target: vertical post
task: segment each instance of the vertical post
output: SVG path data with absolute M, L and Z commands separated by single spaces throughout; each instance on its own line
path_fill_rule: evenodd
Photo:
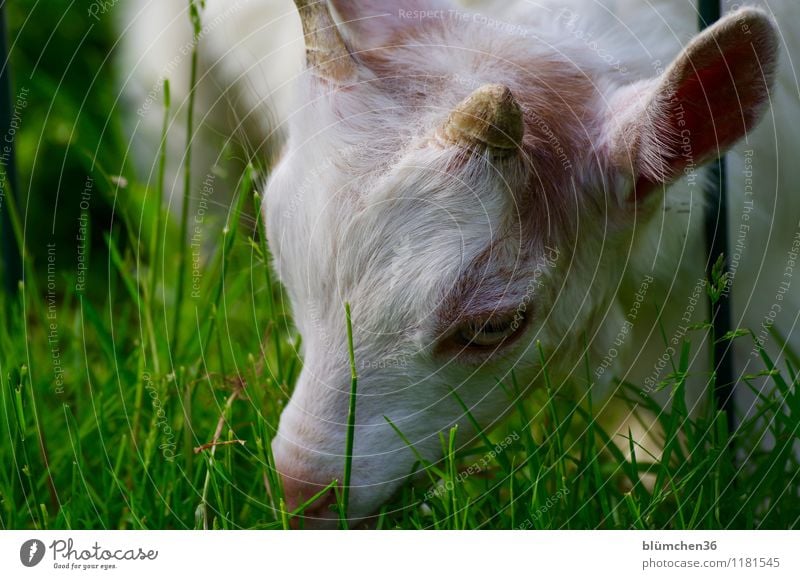
M 713 367 L 716 374 L 715 397 L 718 409 L 725 412 L 729 431 L 733 432 L 735 425 L 734 414 L 735 406 L 733 369 L 729 341 L 718 341 L 731 330 L 730 287 L 717 303 L 710 305 L 711 322 L 714 330 L 713 334 L 717 342 L 711 344 Z M 725 157 L 723 155 L 708 167 L 709 175 L 709 188 L 706 192 L 708 199 L 705 217 L 705 234 L 707 254 L 707 274 L 710 278 L 711 271 L 720 254 L 728 258 L 728 212 Z M 714 23 L 721 15 L 721 0 L 699 0 L 699 26 L 701 30 Z
M 22 266 L 20 253 L 12 227 L 7 202 L 0 204 L 0 243 L 2 247 L 3 272 L 2 274 L 4 287 L 9 295 L 14 295 L 17 290 L 19 281 L 22 277 Z M 0 70 L 0 134 L 9 136 L 12 117 L 12 95 L 10 75 L 10 64 L 7 39 L 6 25 L 6 2 L 1 2 L 0 7 L 0 56 L 2 63 Z M 6 158 L 4 164 L 0 169 L 5 172 L 5 180 L 0 180 L 0 187 L 6 190 L 1 192 L 7 196 L 16 195 L 18 190 L 14 146 L 13 142 L 4 142 L 3 145 L 8 147 Z

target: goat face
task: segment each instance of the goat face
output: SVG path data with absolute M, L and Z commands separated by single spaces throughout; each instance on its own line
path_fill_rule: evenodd
M 653 213 L 664 185 L 731 145 L 758 119 L 775 65 L 775 35 L 770 21 L 757 10 L 738 12 L 696 38 L 668 69 L 653 79 L 626 84 L 583 49 L 524 36 L 512 37 L 451 14 L 444 5 L 429 21 L 402 17 L 422 7 L 378 1 L 363 3 L 333 2 L 347 27 L 348 41 L 343 40 L 323 3 L 297 2 L 306 34 L 308 66 L 300 84 L 301 104 L 289 120 L 289 142 L 269 181 L 265 209 L 275 267 L 289 295 L 303 343 L 304 368 L 282 417 L 273 448 L 291 508 L 343 476 L 350 379 L 344 302 L 351 303 L 358 382 L 355 437 L 349 517 L 358 519 L 372 514 L 411 473 L 417 458 L 397 431 L 429 462 L 441 457 L 440 433 L 457 424 L 459 438 L 466 444 L 475 433 L 462 405 L 484 429 L 493 426 L 513 404 L 507 392 L 512 369 L 519 385 L 535 384 L 541 370 L 539 351 L 560 353 L 547 363 L 551 373 L 568 372 L 584 333 L 609 304 L 634 223 Z M 329 498 L 310 511 L 322 527 L 333 522 Z M 752 33 L 742 37 L 742 20 Z

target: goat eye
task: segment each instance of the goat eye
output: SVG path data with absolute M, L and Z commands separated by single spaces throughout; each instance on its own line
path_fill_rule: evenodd
M 483 349 L 497 347 L 523 330 L 524 320 L 522 316 L 512 314 L 510 315 L 496 316 L 486 319 L 473 320 L 465 323 L 458 329 L 455 335 L 456 340 L 461 346 L 478 349 Z

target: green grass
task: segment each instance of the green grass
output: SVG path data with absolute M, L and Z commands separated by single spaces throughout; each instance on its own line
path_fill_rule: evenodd
M 59 290 L 55 306 L 47 301 L 48 276 L 40 280 L 43 267 L 25 255 L 26 284 L 17 298 L 1 296 L 9 320 L 0 330 L 0 418 L 4 441 L 0 453 L 5 468 L 0 475 L 0 527 L 9 528 L 288 528 L 302 509 L 287 514 L 280 489 L 268 496 L 263 480 L 279 485 L 269 444 L 298 372 L 297 344 L 282 294 L 269 271 L 262 227 L 241 227 L 244 211 L 253 198 L 253 169 L 244 174 L 228 221 L 206 266 L 201 298 L 185 300 L 183 337 L 175 351 L 170 346 L 172 267 L 154 268 L 143 261 L 152 240 L 108 236 L 107 295 L 100 300 L 75 292 L 73 277 L 64 272 L 54 281 Z M 633 385 L 622 384 L 623 397 L 656 413 L 665 434 L 664 458 L 651 465 L 645 452 L 630 441 L 630 461 L 597 422 L 591 400 L 579 405 L 567 393 L 580 386 L 552 383 L 546 373 L 543 385 L 494 433 L 480 432 L 479 444 L 467 449 L 455 447 L 455 431 L 441 433 L 444 462 L 424 465 L 427 476 L 407 483 L 376 520 L 379 528 L 473 529 L 478 528 L 795 528 L 800 522 L 798 465 L 791 446 L 797 442 L 800 413 L 796 356 L 788 356 L 785 368 L 777 368 L 764 350 L 759 352 L 775 393 L 761 397 L 756 417 L 745 422 L 730 442 L 723 415 L 712 411 L 691 419 L 684 396 L 692 345 L 687 341 L 662 387 L 672 392 L 672 408 L 665 412 Z M 54 389 L 54 357 L 56 350 L 64 373 L 63 393 Z M 523 388 L 513 380 L 503 386 L 511 404 Z M 167 227 L 167 243 L 178 243 L 174 226 Z M 729 339 L 752 339 L 748 333 L 738 332 Z M 152 294 L 152 275 L 163 289 Z M 340 496 L 340 510 L 347 504 L 347 492 Z M 473 420 L 465 406 L 464 426 Z M 132 223 L 142 206 L 125 218 Z M 638 482 L 647 472 L 649 485 Z M 768 433 L 774 444 L 762 443 Z
M 89 95 L 82 83 L 88 73 L 61 62 L 58 55 L 77 41 L 54 25 L 54 40 L 30 81 L 34 101 L 57 103 L 52 117 L 27 116 L 19 139 L 21 183 L 32 183 L 16 209 L 17 234 L 24 250 L 25 282 L 18 295 L 0 294 L 0 437 L 0 529 L 160 529 L 164 528 L 281 529 L 302 525 L 302 507 L 288 513 L 269 445 L 302 363 L 297 354 L 301 338 L 293 328 L 286 301 L 271 272 L 263 222 L 257 214 L 256 171 L 250 166 L 241 177 L 224 227 L 207 227 L 210 253 L 202 258 L 199 298 L 189 293 L 188 246 L 178 251 L 185 220 L 175 220 L 163 210 L 163 167 L 154 183 L 141 183 L 123 160 L 127 146 L 111 96 L 111 73 L 100 62 L 111 38 L 98 27 L 73 66 L 95 66 L 103 73 Z M 689 417 L 685 395 L 692 344 L 687 340 L 661 387 L 672 393 L 671 409 L 663 411 L 635 385 L 622 383 L 620 397 L 656 413 L 664 435 L 664 457 L 655 463 L 636 443 L 608 434 L 597 420 L 597 402 L 588 397 L 579 404 L 571 393 L 591 382 L 592 360 L 585 359 L 586 377 L 568 385 L 554 382 L 548 374 L 526 402 L 517 395 L 527 388 L 513 377 L 501 385 L 515 411 L 498 430 L 479 433 L 475 446 L 460 449 L 455 442 L 457 427 L 440 435 L 444 461 L 424 466 L 423 476 L 407 482 L 376 518 L 377 528 L 432 529 L 654 529 L 797 528 L 800 524 L 800 468 L 795 450 L 800 426 L 799 359 L 790 353 L 778 368 L 763 349 L 758 354 L 775 391 L 759 397 L 759 408 L 731 439 L 712 403 L 698 416 Z M 75 221 L 71 212 L 41 216 L 41 200 L 61 177 L 65 208 L 74 207 L 87 174 L 94 179 L 89 276 L 85 291 L 76 290 Z M 45 40 L 34 34 L 12 56 L 19 70 L 29 73 Z M 65 160 L 61 174 L 44 173 L 40 167 L 49 154 Z M 56 235 L 39 235 L 38 226 L 57 217 Z M 81 27 L 81 14 L 64 9 L 65 21 Z M 340 518 L 349 498 L 332 483 L 339 499 Z M 55 242 L 54 267 L 48 268 L 48 242 Z M 753 340 L 746 331 L 723 339 Z M 759 376 L 750 376 L 737 387 L 748 388 Z M 353 372 L 351 402 L 357 394 L 357 375 Z M 84 96 L 98 106 L 78 108 Z M 465 408 L 462 428 L 474 422 Z M 399 440 L 414 447 L 393 424 Z M 36 21 L 61 17 L 56 10 Z M 19 27 L 25 14 L 11 13 Z M 69 82 L 57 84 L 62 72 Z

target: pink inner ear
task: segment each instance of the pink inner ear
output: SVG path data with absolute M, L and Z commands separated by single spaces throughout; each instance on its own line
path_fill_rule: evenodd
M 766 87 L 757 70 L 740 71 L 744 68 L 753 68 L 753 48 L 748 44 L 719 55 L 709 65 L 692 72 L 678 88 L 675 97 L 676 102 L 682 105 L 684 114 L 681 118 L 678 104 L 673 111 L 673 116 L 670 120 L 674 130 L 681 138 L 681 143 L 688 137 L 691 141 L 691 152 L 698 162 L 716 157 L 745 134 L 755 121 L 766 94 Z M 668 165 L 681 169 L 686 163 L 682 154 L 668 159 Z
M 648 150 L 639 151 L 645 158 L 657 161 L 651 170 L 642 169 L 636 183 L 635 198 L 640 199 L 655 187 L 678 178 L 685 170 L 695 168 L 718 156 L 746 134 L 758 120 L 766 102 L 775 67 L 776 40 L 769 21 L 759 13 L 749 35 L 743 31 L 737 18 L 730 17 L 696 39 L 670 68 L 646 114 L 649 119 L 645 129 L 652 133 L 640 141 Z
M 744 135 L 757 119 L 766 91 L 764 87 L 753 81 L 738 83 L 737 79 L 745 75 L 736 75 L 734 71 L 737 67 L 747 66 L 742 58 L 748 52 L 752 52 L 752 48 L 748 45 L 722 54 L 702 68 L 695 70 L 689 64 L 689 74 L 677 88 L 662 114 L 665 121 L 657 127 L 667 135 L 672 135 L 668 143 L 664 143 L 663 138 L 654 140 L 661 149 L 657 153 L 668 181 L 679 177 L 685 169 L 699 166 L 703 163 L 720 155 Z M 662 180 L 642 175 L 636 185 L 636 197 L 641 198 Z

